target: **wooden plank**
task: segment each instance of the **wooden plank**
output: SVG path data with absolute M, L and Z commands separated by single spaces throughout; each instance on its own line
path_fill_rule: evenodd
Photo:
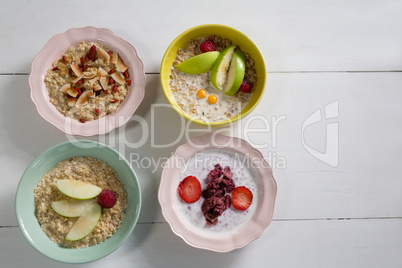
M 167 223 L 157 224 L 140 224 L 136 226 L 133 233 L 123 245 L 116 251 L 103 259 L 77 267 L 109 267 L 113 264 L 122 267 L 130 267 L 134 264 L 138 267 L 240 267 L 248 266 L 253 267 L 312 267 L 402 267 L 402 259 L 400 252 L 402 245 L 402 219 L 389 219 L 387 220 L 376 220 L 310 221 L 275 221 L 266 229 L 261 237 L 244 248 L 223 254 L 193 248 L 188 245 L 171 231 Z M 2 265 L 6 267 L 66 267 L 69 265 L 58 263 L 43 256 L 30 246 L 25 240 L 18 228 L 0 228 L 1 249 Z
M 362 73 L 358 74 L 269 74 L 268 92 L 252 115 L 262 115 L 271 125 L 270 133 L 251 133 L 248 139 L 256 146 L 265 142 L 270 146 L 261 150 L 275 168 L 274 173 L 278 183 L 278 200 L 275 218 L 316 218 L 379 217 L 400 216 L 402 197 L 399 193 L 401 189 L 398 168 L 394 161 L 402 158 L 402 142 L 399 136 L 402 118 L 400 108 L 402 77 L 401 73 Z M 321 110 L 322 121 L 306 127 L 304 139 L 307 145 L 321 152 L 325 151 L 327 131 L 326 123 L 338 124 L 339 131 L 336 139 L 339 143 L 338 155 L 339 161 L 338 166 L 333 167 L 320 161 L 307 152 L 302 141 L 302 127 L 305 120 L 317 110 Z M 325 106 L 338 101 L 338 117 L 326 120 L 324 110 Z M 282 116 L 286 117 L 277 124 L 276 139 L 273 133 L 273 122 Z M 249 127 L 262 125 L 261 121 L 255 120 Z M 278 165 L 281 159 L 286 161 L 286 169 Z M 253 120 L 251 116 L 242 122 L 243 130 L 248 120 Z M 328 143 L 334 140 L 328 138 Z
M 258 107 L 246 118 L 236 126 L 232 135 L 245 137 L 244 130 L 248 120 L 250 129 L 261 126 L 260 117 L 273 124 L 273 117 L 287 116 L 277 126 L 276 148 L 272 144 L 273 133 L 249 133 L 246 137 L 256 146 L 267 143 L 269 147 L 260 149 L 274 167 L 274 172 L 278 185 L 278 194 L 274 218 L 279 219 L 350 218 L 383 217 L 400 217 L 402 203 L 398 165 L 393 162 L 402 157 L 402 141 L 399 136 L 402 114 L 398 112 L 400 106 L 402 73 L 372 73 L 347 74 L 343 73 L 315 74 L 270 74 L 267 91 Z M 139 222 L 164 222 L 157 199 L 158 186 L 162 169 L 161 165 L 179 145 L 187 142 L 182 127 L 188 127 L 199 132 L 190 133 L 189 137 L 202 135 L 206 129 L 182 123 L 176 112 L 166 106 L 167 102 L 160 87 L 159 75 L 147 75 L 146 97 L 135 114 L 144 120 L 144 127 L 133 118 L 128 124 L 104 136 L 88 138 L 104 142 L 124 154 L 138 174 L 143 194 L 143 207 Z M 64 134 L 43 120 L 38 114 L 29 96 L 26 76 L 0 76 L 0 123 L 3 127 L 0 132 L 0 160 L 2 164 L 0 198 L 3 203 L 13 200 L 19 179 L 30 162 L 38 155 L 51 146 L 67 140 Z M 303 123 L 312 113 L 334 101 L 339 101 L 339 117 L 331 119 L 327 122 L 339 123 L 339 166 L 332 167 L 313 157 L 302 145 L 301 130 Z M 325 150 L 325 122 L 309 126 L 305 131 L 306 144 L 318 150 Z M 0 226 L 16 226 L 14 207 L 3 208 L 3 215 L 0 219 Z M 273 162 L 282 158 L 287 162 L 285 169 Z M 138 148 L 138 143 L 143 137 L 146 143 Z M 155 107 L 156 103 L 166 107 Z M 276 158 L 268 159 L 276 153 Z M 165 146 L 159 149 L 154 145 Z M 178 136 L 180 141 L 174 143 Z
M 367 71 L 402 70 L 401 51 L 402 37 L 397 26 L 402 24 L 402 2 L 393 0 L 385 1 L 312 1 L 308 0 L 296 1 L 245 1 L 234 4 L 229 1 L 205 0 L 202 5 L 196 5 L 197 14 L 203 14 L 195 17 L 192 11 L 195 7 L 191 5 L 182 5 L 182 1 L 118 1 L 113 5 L 104 0 L 94 3 L 72 0 L 69 5 L 75 12 L 69 12 L 65 5 L 55 3 L 50 0 L 40 2 L 10 1 L 0 3 L 0 47 L 4 53 L 0 59 L 0 73 L 28 73 L 33 59 L 51 37 L 70 28 L 88 25 L 109 28 L 133 44 L 137 49 L 146 66 L 146 72 L 157 73 L 164 53 L 172 40 L 181 33 L 194 26 L 210 23 L 224 24 L 236 28 L 250 36 L 260 48 L 267 61 L 268 70 L 272 72 L 303 71 Z M 88 16 L 89 12 L 96 15 Z

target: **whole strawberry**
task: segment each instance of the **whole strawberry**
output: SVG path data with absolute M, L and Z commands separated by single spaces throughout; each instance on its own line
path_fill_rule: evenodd
M 208 52 L 215 51 L 217 50 L 216 44 L 213 41 L 209 40 L 207 40 L 202 43 L 201 42 L 200 49 L 202 53 Z
M 116 195 L 112 190 L 103 190 L 98 197 L 98 202 L 102 207 L 106 208 L 110 208 L 114 206 L 117 200 Z

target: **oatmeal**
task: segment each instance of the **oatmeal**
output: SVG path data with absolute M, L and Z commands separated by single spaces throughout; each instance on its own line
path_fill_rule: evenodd
M 124 185 L 113 168 L 102 161 L 92 157 L 75 157 L 60 163 L 42 178 L 35 189 L 35 197 L 36 215 L 43 231 L 46 233 L 51 240 L 63 247 L 76 248 L 81 248 L 95 245 L 104 241 L 113 235 L 120 226 L 125 216 L 125 210 L 128 206 L 126 189 Z M 94 230 L 88 235 L 80 240 L 74 241 L 69 241 L 65 239 L 68 233 L 79 217 L 70 218 L 62 216 L 55 212 L 51 207 L 52 202 L 69 199 L 70 198 L 60 192 L 56 186 L 57 181 L 63 179 L 77 180 L 93 184 L 103 189 L 109 189 L 115 192 L 117 198 L 116 203 L 112 208 L 102 208 L 102 214 Z
M 131 82 L 128 71 L 128 68 L 118 54 L 112 51 L 103 45 L 96 42 L 81 42 L 80 44 L 70 47 L 60 58 L 53 62 L 52 66 L 47 72 L 45 78 L 45 83 L 48 90 L 51 103 L 55 105 L 56 109 L 64 115 L 82 122 L 98 119 L 109 114 L 116 112 L 128 93 Z
M 173 96 L 178 106 L 191 117 L 206 122 L 216 122 L 230 119 L 239 114 L 249 103 L 252 95 L 252 91 L 257 83 L 257 77 L 253 60 L 249 54 L 243 52 L 245 60 L 245 69 L 244 80 L 248 82 L 251 86 L 249 93 L 239 91 L 232 96 L 227 95 L 221 90 L 216 89 L 211 83 L 211 72 L 194 75 L 181 72 L 176 66 L 190 58 L 201 54 L 200 45 L 207 40 L 213 41 L 216 45 L 216 50 L 220 52 L 229 46 L 233 44 L 231 40 L 222 38 L 214 35 L 211 36 L 190 40 L 184 49 L 179 49 L 178 54 L 171 68 L 169 85 Z

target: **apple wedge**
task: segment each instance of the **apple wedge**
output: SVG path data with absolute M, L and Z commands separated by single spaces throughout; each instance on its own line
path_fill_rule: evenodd
M 185 73 L 192 74 L 199 74 L 209 72 L 220 54 L 218 51 L 210 51 L 212 52 L 207 52 L 190 58 L 183 62 L 182 62 L 176 66 L 179 70 Z
M 101 193 L 102 189 L 100 187 L 84 182 L 76 180 L 64 179 L 57 181 L 56 186 L 62 193 L 72 198 L 78 199 L 82 200 L 91 199 L 97 196 Z
M 245 60 L 244 55 L 241 51 L 237 50 L 235 50 L 233 56 L 231 60 L 230 67 L 228 73 L 227 83 L 224 89 L 225 94 L 231 96 L 235 94 L 237 92 L 241 85 L 245 74 Z
M 64 200 L 56 201 L 52 202 L 51 206 L 54 211 L 62 216 L 67 217 L 77 217 L 81 216 L 84 211 L 92 204 L 97 201 L 95 199 L 81 200 L 73 199 L 69 199 L 71 200 Z
M 211 82 L 214 87 L 220 90 L 223 90 L 224 85 L 227 79 L 228 71 L 230 63 L 234 53 L 235 45 L 231 45 L 231 46 L 226 47 L 219 55 L 214 64 L 211 71 Z
M 102 210 L 101 206 L 97 203 L 94 203 L 88 207 L 81 215 L 75 223 L 69 232 L 66 237 L 66 240 L 73 241 L 79 240 L 87 236 L 96 226 L 100 218 Z

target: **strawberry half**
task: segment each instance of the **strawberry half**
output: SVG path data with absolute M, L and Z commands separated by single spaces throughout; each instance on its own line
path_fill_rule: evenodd
M 234 189 L 232 193 L 232 203 L 235 208 L 243 211 L 248 209 L 251 204 L 253 199 L 253 195 L 252 193 L 247 187 L 243 186 L 239 186 Z
M 187 203 L 193 203 L 197 201 L 201 196 L 202 191 L 200 182 L 199 181 L 196 177 L 192 176 L 187 176 L 186 178 L 181 181 L 178 187 L 178 193 L 182 200 L 186 202 Z

